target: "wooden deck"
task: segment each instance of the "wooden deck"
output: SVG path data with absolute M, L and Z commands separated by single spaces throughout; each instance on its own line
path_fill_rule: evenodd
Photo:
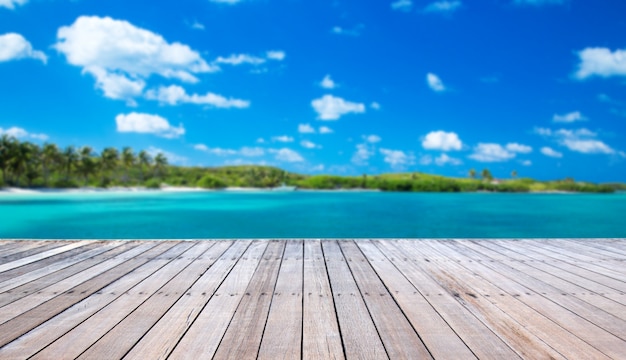
M 626 239 L 570 239 L 566 240 L 419 240 L 151 241 L 0 241 L 0 359 L 181 359 L 297 359 L 418 359 L 425 358 L 448 359 L 610 359 L 626 359 Z

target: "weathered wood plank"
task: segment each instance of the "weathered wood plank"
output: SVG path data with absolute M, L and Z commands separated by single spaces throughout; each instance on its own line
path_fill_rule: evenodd
M 303 241 L 287 241 L 271 303 L 257 359 L 295 359 L 301 357 L 302 345 L 302 309 L 303 301 L 302 297 L 303 285 Z
M 333 298 L 320 241 L 316 240 L 305 240 L 304 245 L 304 277 L 303 320 L 302 359 L 344 359 L 344 355 L 337 320 Z
M 190 327 L 206 304 L 213 296 L 220 285 L 250 245 L 250 241 L 237 240 L 201 277 L 188 291 L 185 296 L 181 297 L 167 312 L 141 339 L 123 358 L 128 359 L 136 359 L 140 360 L 147 359 L 166 359 L 177 344 Z
M 369 313 L 367 306 L 364 301 L 337 242 L 333 241 L 323 241 L 322 244 L 337 314 L 338 321 L 347 359 L 381 359 L 388 358 L 387 354 L 377 329 Z
M 230 323 L 237 308 L 240 303 L 266 249 L 268 255 L 275 256 L 277 243 L 273 243 L 270 248 L 268 242 L 257 241 L 253 243 L 219 287 L 217 291 L 202 310 L 185 334 L 167 358 L 176 359 L 189 359 L 212 358 L 220 342 Z
M 63 243 L 59 241 L 47 240 L 45 241 L 24 241 L 23 245 L 7 251 L 0 259 L 0 264 L 6 264 L 13 261 L 21 259 L 25 257 L 30 256 L 37 253 L 58 247 L 63 245 Z
M 26 265 L 70 250 L 87 245 L 92 242 L 89 241 L 78 241 L 68 243 L 70 244 L 56 243 L 49 249 L 25 256 L 15 260 L 8 262 L 6 262 L 0 265 L 0 272 L 4 272 L 12 269 Z M 41 248 L 36 249 L 40 250 Z

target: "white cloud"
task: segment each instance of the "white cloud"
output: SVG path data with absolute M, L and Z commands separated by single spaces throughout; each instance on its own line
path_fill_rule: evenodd
M 391 8 L 394 10 L 404 11 L 407 12 L 411 10 L 413 5 L 413 4 L 411 0 L 398 0 L 392 3 L 391 4 Z
M 553 119 L 554 122 L 572 123 L 573 122 L 580 121 L 584 121 L 588 119 L 578 111 L 574 111 L 576 112 L 572 112 L 565 114 L 561 115 L 557 114 L 554 114 Z
M 309 149 L 320 148 L 322 148 L 322 146 L 314 143 L 310 141 L 306 140 L 302 140 L 300 143 L 301 146 Z
M 419 160 L 419 164 L 422 165 L 426 166 L 432 164 L 433 160 L 433 157 L 430 155 L 422 155 Z
M 258 138 L 256 141 L 256 143 L 260 143 L 261 144 L 266 142 L 264 138 Z
M 364 135 L 363 138 L 366 142 L 374 144 L 379 142 L 382 140 L 380 136 L 373 134 L 371 135 Z
M 259 147 L 242 147 L 239 152 L 242 156 L 249 157 L 257 157 L 262 156 L 265 154 L 265 150 L 263 148 Z
M 567 148 L 572 151 L 587 154 L 613 154 L 617 151 L 603 142 L 597 139 L 597 134 L 585 128 L 582 128 L 574 130 L 565 129 L 553 130 L 545 128 L 535 128 L 534 132 L 540 135 L 553 138 L 558 144 Z
M 520 162 L 523 166 L 530 166 L 532 165 L 532 161 L 528 160 L 524 160 Z
M 10 9 L 14 9 L 16 5 L 23 5 L 27 3 L 29 1 L 27 0 L 0 0 L 0 7 L 4 7 Z
M 335 132 L 332 129 L 326 126 L 321 126 L 319 129 L 319 133 L 322 134 L 329 134 Z
M 266 54 L 267 59 L 273 60 L 280 61 L 284 60 L 286 56 L 285 52 L 280 50 L 274 50 L 270 51 L 267 51 Z
M 450 1 L 442 0 L 444 1 L 439 1 L 431 3 L 425 7 L 424 12 L 441 13 L 451 13 L 459 9 L 462 5 L 461 1 Z
M 226 98 L 218 94 L 215 94 L 210 92 L 204 95 L 192 94 L 194 95 L 188 95 L 182 87 L 177 85 L 172 85 L 168 87 L 161 86 L 157 90 L 153 89 L 146 92 L 146 98 L 152 100 L 158 100 L 161 104 L 178 105 L 183 103 L 187 103 L 201 105 L 206 105 L 218 108 L 246 108 L 250 106 L 250 101 L 231 98 Z
M 217 148 L 211 148 L 203 144 L 198 144 L 194 146 L 194 149 L 208 153 L 213 155 L 222 156 L 232 156 L 237 155 L 247 157 L 257 157 L 265 155 L 265 149 L 258 147 L 243 147 L 238 150 L 215 147 Z
M 180 156 L 174 153 L 152 146 L 150 146 L 146 151 L 150 156 L 155 157 L 160 153 L 164 155 L 167 159 L 169 164 L 175 164 L 182 165 L 186 164 L 188 160 L 186 157 Z
M 355 165 L 368 165 L 368 161 L 370 157 L 374 155 L 374 151 L 373 146 L 366 143 L 361 144 L 356 144 L 356 151 L 353 156 L 351 160 Z
M 133 112 L 128 114 L 120 114 L 116 116 L 117 131 L 122 133 L 129 132 L 152 134 L 166 138 L 177 138 L 185 134 L 185 130 L 182 124 L 177 127 L 170 125 L 167 119 L 166 119 L 157 115 Z
M 298 132 L 301 133 L 305 134 L 308 133 L 314 133 L 316 132 L 314 128 L 309 124 L 308 123 L 306 124 L 299 124 L 298 127 Z
M 337 87 L 336 83 L 334 82 L 330 76 L 331 75 L 326 75 L 320 83 L 320 85 L 322 88 L 329 89 L 333 89 Z
M 427 134 L 422 143 L 423 149 L 434 150 L 448 151 L 453 150 L 461 150 L 463 145 L 462 142 L 456 133 L 452 132 L 438 131 L 434 131 Z
M 377 102 L 372 102 L 370 105 L 371 108 L 375 110 L 379 110 L 381 109 L 381 105 Z
M 204 144 L 196 144 L 195 146 L 194 144 L 194 149 L 200 151 L 209 151 L 209 148 Z
M 221 4 L 234 5 L 244 0 L 209 0 L 209 2 L 217 3 Z
M 353 113 L 357 114 L 366 112 L 364 104 L 347 101 L 339 97 L 335 97 L 331 95 L 324 95 L 322 98 L 316 99 L 311 102 L 312 106 L 317 113 L 319 120 L 337 120 L 342 116 L 346 114 Z
M 531 5 L 535 6 L 548 5 L 556 5 L 563 4 L 567 1 L 565 0 L 514 0 L 513 3 L 519 5 Z
M 288 135 L 284 135 L 280 136 L 276 136 L 272 137 L 272 141 L 275 142 L 292 142 L 294 141 L 293 137 L 287 136 Z
M 619 49 L 614 52 L 607 48 L 586 48 L 578 53 L 580 60 L 578 71 L 575 73 L 575 77 L 582 80 L 594 76 L 606 77 L 617 76 L 626 76 L 626 50 Z
M 218 67 L 207 63 L 199 54 L 188 46 L 177 42 L 169 43 L 160 35 L 133 25 L 126 21 L 116 20 L 109 17 L 81 16 L 71 25 L 60 27 L 57 33 L 57 42 L 53 47 L 66 56 L 68 63 L 82 68 L 84 73 L 88 73 L 96 78 L 98 88 L 102 89 L 107 97 L 127 100 L 138 93 L 138 88 L 143 88 L 144 81 L 153 75 L 193 83 L 198 82 L 197 74 L 219 71 Z
M 516 153 L 521 153 L 526 154 L 532 152 L 532 147 L 526 145 L 515 143 L 508 143 L 506 146 L 506 150 Z
M 196 20 L 190 25 L 192 29 L 199 30 L 205 30 L 205 26 L 201 23 L 200 23 Z
M 443 92 L 447 89 L 446 88 L 442 81 L 437 75 L 432 73 L 428 73 L 426 77 L 427 83 L 428 85 L 433 91 L 438 92 Z
M 246 54 L 232 54 L 227 57 L 218 57 L 215 61 L 215 63 L 232 65 L 234 66 L 244 64 L 259 65 L 265 63 L 266 59 L 253 56 Z
M 39 133 L 41 134 L 30 133 L 24 129 L 19 127 L 13 127 L 5 129 L 0 127 L 0 135 L 6 135 L 20 139 L 29 138 L 37 140 L 44 141 L 48 140 L 49 136 L 45 134 Z
M 459 159 L 451 157 L 444 153 L 438 157 L 434 160 L 436 164 L 436 165 L 441 166 L 448 164 L 456 166 L 462 164 L 462 161 Z
M 36 59 L 42 61 L 45 65 L 47 62 L 47 56 L 42 51 L 34 50 L 30 42 L 25 39 L 22 35 L 15 33 L 8 33 L 0 36 L 0 62 L 4 62 L 28 58 Z
M 540 151 L 543 154 L 546 156 L 557 158 L 562 158 L 563 156 L 563 154 L 549 147 L 542 147 Z
M 389 149 L 381 148 L 380 153 L 384 155 L 384 161 L 390 165 L 395 168 L 401 168 L 405 166 L 412 165 L 415 163 L 415 159 L 414 155 L 406 153 L 400 150 L 393 150 Z
M 474 153 L 468 157 L 480 162 L 500 162 L 507 161 L 514 158 L 516 155 L 515 153 L 510 151 L 498 144 L 494 143 L 479 143 L 474 149 Z
M 287 148 L 282 148 L 280 149 L 270 149 L 269 152 L 273 154 L 275 154 L 275 159 L 279 161 L 288 162 L 303 162 L 304 158 L 297 152 L 291 149 Z

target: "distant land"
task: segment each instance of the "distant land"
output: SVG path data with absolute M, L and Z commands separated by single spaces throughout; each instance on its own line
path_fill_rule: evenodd
M 157 189 L 164 185 L 180 187 L 219 189 L 231 187 L 250 188 L 274 188 L 283 184 L 303 189 L 332 190 L 356 190 L 360 189 L 388 191 L 418 192 L 572 192 L 608 193 L 626 189 L 626 183 L 610 183 L 598 184 L 569 178 L 551 181 L 540 181 L 528 178 L 519 178 L 514 170 L 509 179 L 495 179 L 487 168 L 477 171 L 473 169 L 469 171 L 467 178 L 454 178 L 416 172 L 352 176 L 320 175 L 307 175 L 284 171 L 278 167 L 250 165 L 214 167 L 186 167 L 169 165 L 166 157 L 159 153 L 154 156 L 143 150 L 136 153 L 128 146 L 120 151 L 113 147 L 105 148 L 99 155 L 89 146 L 78 148 L 71 146 L 61 149 L 54 144 L 47 143 L 42 146 L 3 135 L 0 139 L 0 187 L 12 187 L 38 189 L 61 189 L 85 187 L 141 187 Z

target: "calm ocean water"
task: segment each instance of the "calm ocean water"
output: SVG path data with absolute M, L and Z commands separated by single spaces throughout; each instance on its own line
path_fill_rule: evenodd
M 233 192 L 169 193 L 108 193 L 76 194 L 0 195 L 0 238 L 110 238 L 114 239 L 149 238 L 433 238 L 524 238 L 585 237 L 626 237 L 626 193 L 604 195 L 586 194 L 500 194 L 478 193 L 454 194 L 416 193 L 293 192 L 289 193 L 255 192 L 237 193 Z

